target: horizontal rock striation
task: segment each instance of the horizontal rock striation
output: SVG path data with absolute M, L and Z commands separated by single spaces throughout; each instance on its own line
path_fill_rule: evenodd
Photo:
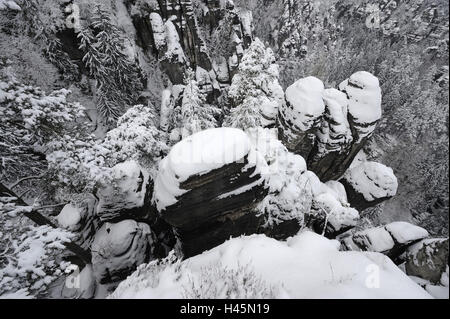
M 367 161 L 353 167 L 348 170 L 340 181 L 345 188 L 349 203 L 354 207 L 360 211 L 362 211 L 370 207 L 373 207 L 382 202 L 391 198 L 396 194 L 398 186 L 397 179 L 391 168 L 379 163 Z
M 159 174 L 155 182 L 155 189 L 154 198 L 160 214 L 165 221 L 176 228 L 177 234 L 181 242 L 183 251 L 186 257 L 200 253 L 213 247 L 223 242 L 231 236 L 256 233 L 262 222 L 262 218 L 258 218 L 255 213 L 256 204 L 266 195 L 267 191 L 260 173 L 262 163 L 257 158 L 256 153 L 252 148 L 246 134 L 240 130 L 228 128 L 221 128 L 207 130 L 193 135 L 175 145 L 167 157 L 161 162 Z M 198 161 L 192 159 L 187 162 L 177 162 L 183 154 L 188 159 L 190 154 L 199 154 Z M 214 156 L 208 160 L 207 156 Z
M 344 250 L 367 251 L 383 253 L 395 261 L 396 261 L 399 256 L 404 253 L 407 247 L 429 236 L 428 232 L 424 229 L 418 226 L 413 225 L 406 222 L 394 222 L 384 226 L 372 228 L 357 232 L 350 236 L 343 238 L 341 242 L 341 248 Z

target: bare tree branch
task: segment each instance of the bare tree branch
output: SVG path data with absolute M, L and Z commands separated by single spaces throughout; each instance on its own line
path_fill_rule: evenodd
M 15 182 L 9 186 L 9 189 L 12 189 L 19 185 L 21 183 L 28 180 L 37 179 L 43 178 L 45 176 L 45 172 L 44 174 L 32 176 L 29 176 L 19 179 Z

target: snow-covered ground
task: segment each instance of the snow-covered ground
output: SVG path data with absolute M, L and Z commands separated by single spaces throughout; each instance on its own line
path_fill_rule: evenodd
M 327 239 L 310 231 L 304 231 L 286 241 L 278 241 L 262 235 L 254 235 L 231 239 L 221 245 L 194 257 L 182 261 L 158 266 L 154 263 L 140 266 L 137 271 L 120 284 L 110 298 L 180 298 L 193 296 L 211 298 L 260 298 L 264 297 L 291 298 L 431 298 L 431 295 L 409 278 L 385 255 L 369 252 L 339 252 L 339 242 Z M 248 286 L 243 284 L 250 281 Z

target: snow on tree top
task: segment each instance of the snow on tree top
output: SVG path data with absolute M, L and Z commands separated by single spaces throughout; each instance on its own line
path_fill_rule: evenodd
M 391 168 L 376 162 L 367 161 L 348 170 L 344 176 L 346 180 L 351 184 L 353 188 L 363 195 L 367 201 L 372 201 L 379 198 L 391 197 L 395 195 L 397 191 L 398 185 L 397 179 Z
M 381 90 L 378 78 L 366 71 L 359 71 L 350 76 L 350 78 L 344 81 L 339 85 L 339 89 L 347 94 L 349 101 L 348 110 L 355 122 L 360 123 L 373 123 L 379 120 L 382 114 L 381 103 Z
M 285 95 L 287 101 L 292 107 L 292 112 L 290 115 L 286 114 L 289 119 L 302 130 L 306 131 L 313 126 L 316 119 L 321 116 L 325 109 L 325 106 L 322 98 L 324 90 L 324 85 L 322 81 L 315 77 L 310 76 L 299 80 L 287 88 Z
M 201 175 L 213 170 L 234 162 L 243 162 L 246 155 L 249 155 L 251 148 L 251 143 L 249 138 L 246 133 L 238 129 L 232 128 L 213 128 L 196 133 L 184 139 L 178 143 L 172 148 L 167 157 L 162 160 L 160 164 L 158 177 L 155 181 L 155 199 L 159 211 L 177 202 L 176 197 L 181 195 L 187 191 L 179 188 L 180 183 L 195 175 Z

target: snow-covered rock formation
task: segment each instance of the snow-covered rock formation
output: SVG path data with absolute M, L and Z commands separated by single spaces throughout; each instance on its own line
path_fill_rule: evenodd
M 312 190 L 312 204 L 310 212 L 307 214 L 308 222 L 307 224 L 318 233 L 323 234 L 330 238 L 333 238 L 342 233 L 356 226 L 360 216 L 358 211 L 350 206 L 347 200 L 347 195 L 343 185 L 336 181 L 329 181 L 323 184 L 313 172 L 308 171 L 308 180 Z
M 369 207 L 372 207 L 396 195 L 398 184 L 397 179 L 391 168 L 379 163 L 368 161 L 366 161 L 348 170 L 340 181 L 345 187 L 349 203 L 355 208 L 361 211 Z
M 95 235 L 96 231 L 100 228 L 101 224 L 100 220 L 96 214 L 96 209 L 98 201 L 95 197 L 91 195 L 86 198 L 79 206 L 75 206 L 72 204 L 65 205 L 57 217 L 57 222 L 60 227 L 72 231 L 78 235 L 78 242 L 80 246 L 86 249 L 89 249 Z
M 384 226 L 366 229 L 366 230 L 359 231 L 350 236 L 343 238 L 341 242 L 343 250 L 362 251 L 366 251 L 379 252 L 385 254 L 395 261 L 402 253 L 404 253 L 407 247 L 429 236 L 428 232 L 424 229 L 406 222 L 394 222 Z
M 154 200 L 159 213 L 163 219 L 176 228 L 186 256 L 191 256 L 218 245 L 231 236 L 238 236 L 245 233 L 249 234 L 256 232 L 260 224 L 253 210 L 257 202 L 265 196 L 266 191 L 261 171 L 266 163 L 253 148 L 247 135 L 239 129 L 227 128 L 218 128 L 203 131 L 195 134 L 176 144 L 160 164 L 158 176 L 155 181 Z
M 337 179 L 343 175 L 371 135 L 381 117 L 381 91 L 378 79 L 368 72 L 361 71 L 354 74 L 339 85 L 339 89 L 325 89 L 324 84 L 318 79 L 314 77 L 308 77 L 297 81 L 287 89 L 285 94 L 286 104 L 279 112 L 279 137 L 289 150 L 304 157 L 307 161 L 308 169 L 313 170 L 322 181 Z

